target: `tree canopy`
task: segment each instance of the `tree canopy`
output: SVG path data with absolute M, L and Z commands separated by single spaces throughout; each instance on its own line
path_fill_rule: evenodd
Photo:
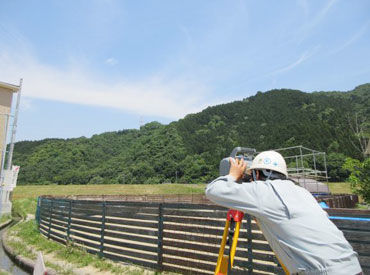
M 70 139 L 47 139 L 39 141 L 22 141 L 15 144 L 13 163 L 21 166 L 18 182 L 22 184 L 95 184 L 106 183 L 131 184 L 173 182 L 207 182 L 218 175 L 218 166 L 221 159 L 229 155 L 232 149 L 237 146 L 253 147 L 260 151 L 296 145 L 301 145 L 328 153 L 328 168 L 332 178 L 337 180 L 349 176 L 349 171 L 341 169 L 346 157 L 363 160 L 364 156 L 363 146 L 369 139 L 370 97 L 370 84 L 364 84 L 348 92 L 322 92 L 306 93 L 296 90 L 282 89 L 259 93 L 243 100 L 206 108 L 201 113 L 190 114 L 178 121 L 165 125 L 155 122 L 148 123 L 139 129 L 131 129 L 94 135 L 90 138 L 83 137 Z

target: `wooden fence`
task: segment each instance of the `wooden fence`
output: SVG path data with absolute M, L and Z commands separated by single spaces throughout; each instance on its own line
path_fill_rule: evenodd
M 45 198 L 40 197 L 38 203 L 37 217 L 40 232 L 49 238 L 64 243 L 70 241 L 92 253 L 100 255 L 110 259 L 137 264 L 159 270 L 196 274 L 213 274 L 217 260 L 218 253 L 226 218 L 227 209 L 215 205 L 174 203 L 138 202 L 75 200 Z M 274 255 L 254 221 L 247 215 L 244 220 L 235 260 L 235 274 L 262 274 L 261 270 L 271 274 L 276 274 L 281 270 Z
M 336 194 L 334 195 L 327 195 L 317 196 L 316 199 L 320 202 L 324 202 L 331 208 L 353 208 L 357 206 L 355 205 L 359 202 L 358 195 L 352 194 Z
M 129 262 L 158 270 L 169 271 L 189 274 L 213 274 L 216 263 L 226 217 L 227 209 L 210 204 L 206 204 L 136 201 L 137 202 L 78 199 L 39 197 L 36 215 L 40 232 L 49 238 L 65 244 L 69 242 L 81 247 L 89 252 L 117 261 Z M 252 217 L 246 215 L 244 219 L 235 260 L 235 268 L 233 274 L 278 274 L 283 272 L 273 252 Z M 369 251 L 370 241 L 370 222 L 360 223 L 337 220 L 333 220 L 340 228 L 359 254 L 363 268 L 367 270 L 370 257 Z
M 331 217 L 331 219 L 342 232 L 353 248 L 359 255 L 360 264 L 363 269 L 363 274 L 370 274 L 370 221 L 363 221 L 366 219 L 368 220 L 370 217 L 370 210 L 348 209 L 325 209 Z M 366 218 L 362 221 L 361 218 Z

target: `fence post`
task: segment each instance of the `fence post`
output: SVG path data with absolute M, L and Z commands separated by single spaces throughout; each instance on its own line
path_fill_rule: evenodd
M 39 196 L 37 200 L 37 204 L 36 215 L 35 213 L 36 217 L 36 220 L 38 229 L 39 229 L 40 223 L 40 205 L 41 201 Z
M 106 208 L 106 201 L 103 201 L 102 208 L 102 217 L 101 232 L 100 247 L 99 256 L 103 257 L 104 245 L 104 240 L 105 224 Z
M 252 230 L 251 221 L 251 217 L 250 215 L 246 215 L 247 221 L 247 236 L 248 260 L 248 274 L 252 274 L 253 272 L 253 259 L 252 242 Z
M 162 203 L 159 203 L 158 222 L 158 249 L 157 260 L 158 270 L 162 271 L 163 269 L 163 207 Z
M 51 226 L 52 213 L 53 207 L 53 200 L 50 200 L 49 216 L 49 222 L 48 233 L 47 237 L 48 239 L 50 238 Z
M 68 242 L 70 238 L 70 234 L 71 220 L 71 212 L 72 206 L 72 202 L 70 199 L 69 204 L 69 211 L 68 218 L 67 233 L 67 240 Z

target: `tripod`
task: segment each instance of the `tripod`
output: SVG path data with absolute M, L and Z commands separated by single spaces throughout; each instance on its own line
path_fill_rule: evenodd
M 242 220 L 244 216 L 243 212 L 235 210 L 228 210 L 227 215 L 226 222 L 221 243 L 219 254 L 215 271 L 215 275 L 225 275 L 230 274 L 231 270 L 233 266 L 234 258 L 236 251 L 237 243 L 241 226 Z M 279 258 L 277 259 L 286 275 L 290 274 L 288 270 L 285 265 L 281 262 Z M 224 255 L 225 247 L 227 243 L 230 247 L 229 251 L 229 255 Z M 257 223 L 258 226 L 258 220 Z
M 240 211 L 234 210 L 228 210 L 227 215 L 226 222 L 223 234 L 223 236 L 219 252 L 219 254 L 215 271 L 215 275 L 226 275 L 230 272 L 233 265 L 239 233 L 243 217 L 244 217 L 244 213 Z M 227 243 L 230 247 L 228 256 L 224 255 L 225 247 Z

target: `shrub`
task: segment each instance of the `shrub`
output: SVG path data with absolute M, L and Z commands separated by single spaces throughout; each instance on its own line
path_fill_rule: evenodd
M 351 173 L 349 177 L 349 180 L 351 184 L 351 187 L 354 193 L 361 195 L 366 203 L 370 204 L 370 158 L 367 158 L 362 162 L 358 160 L 350 158 L 347 158 L 345 164 L 344 162 L 343 168 L 349 170 Z

